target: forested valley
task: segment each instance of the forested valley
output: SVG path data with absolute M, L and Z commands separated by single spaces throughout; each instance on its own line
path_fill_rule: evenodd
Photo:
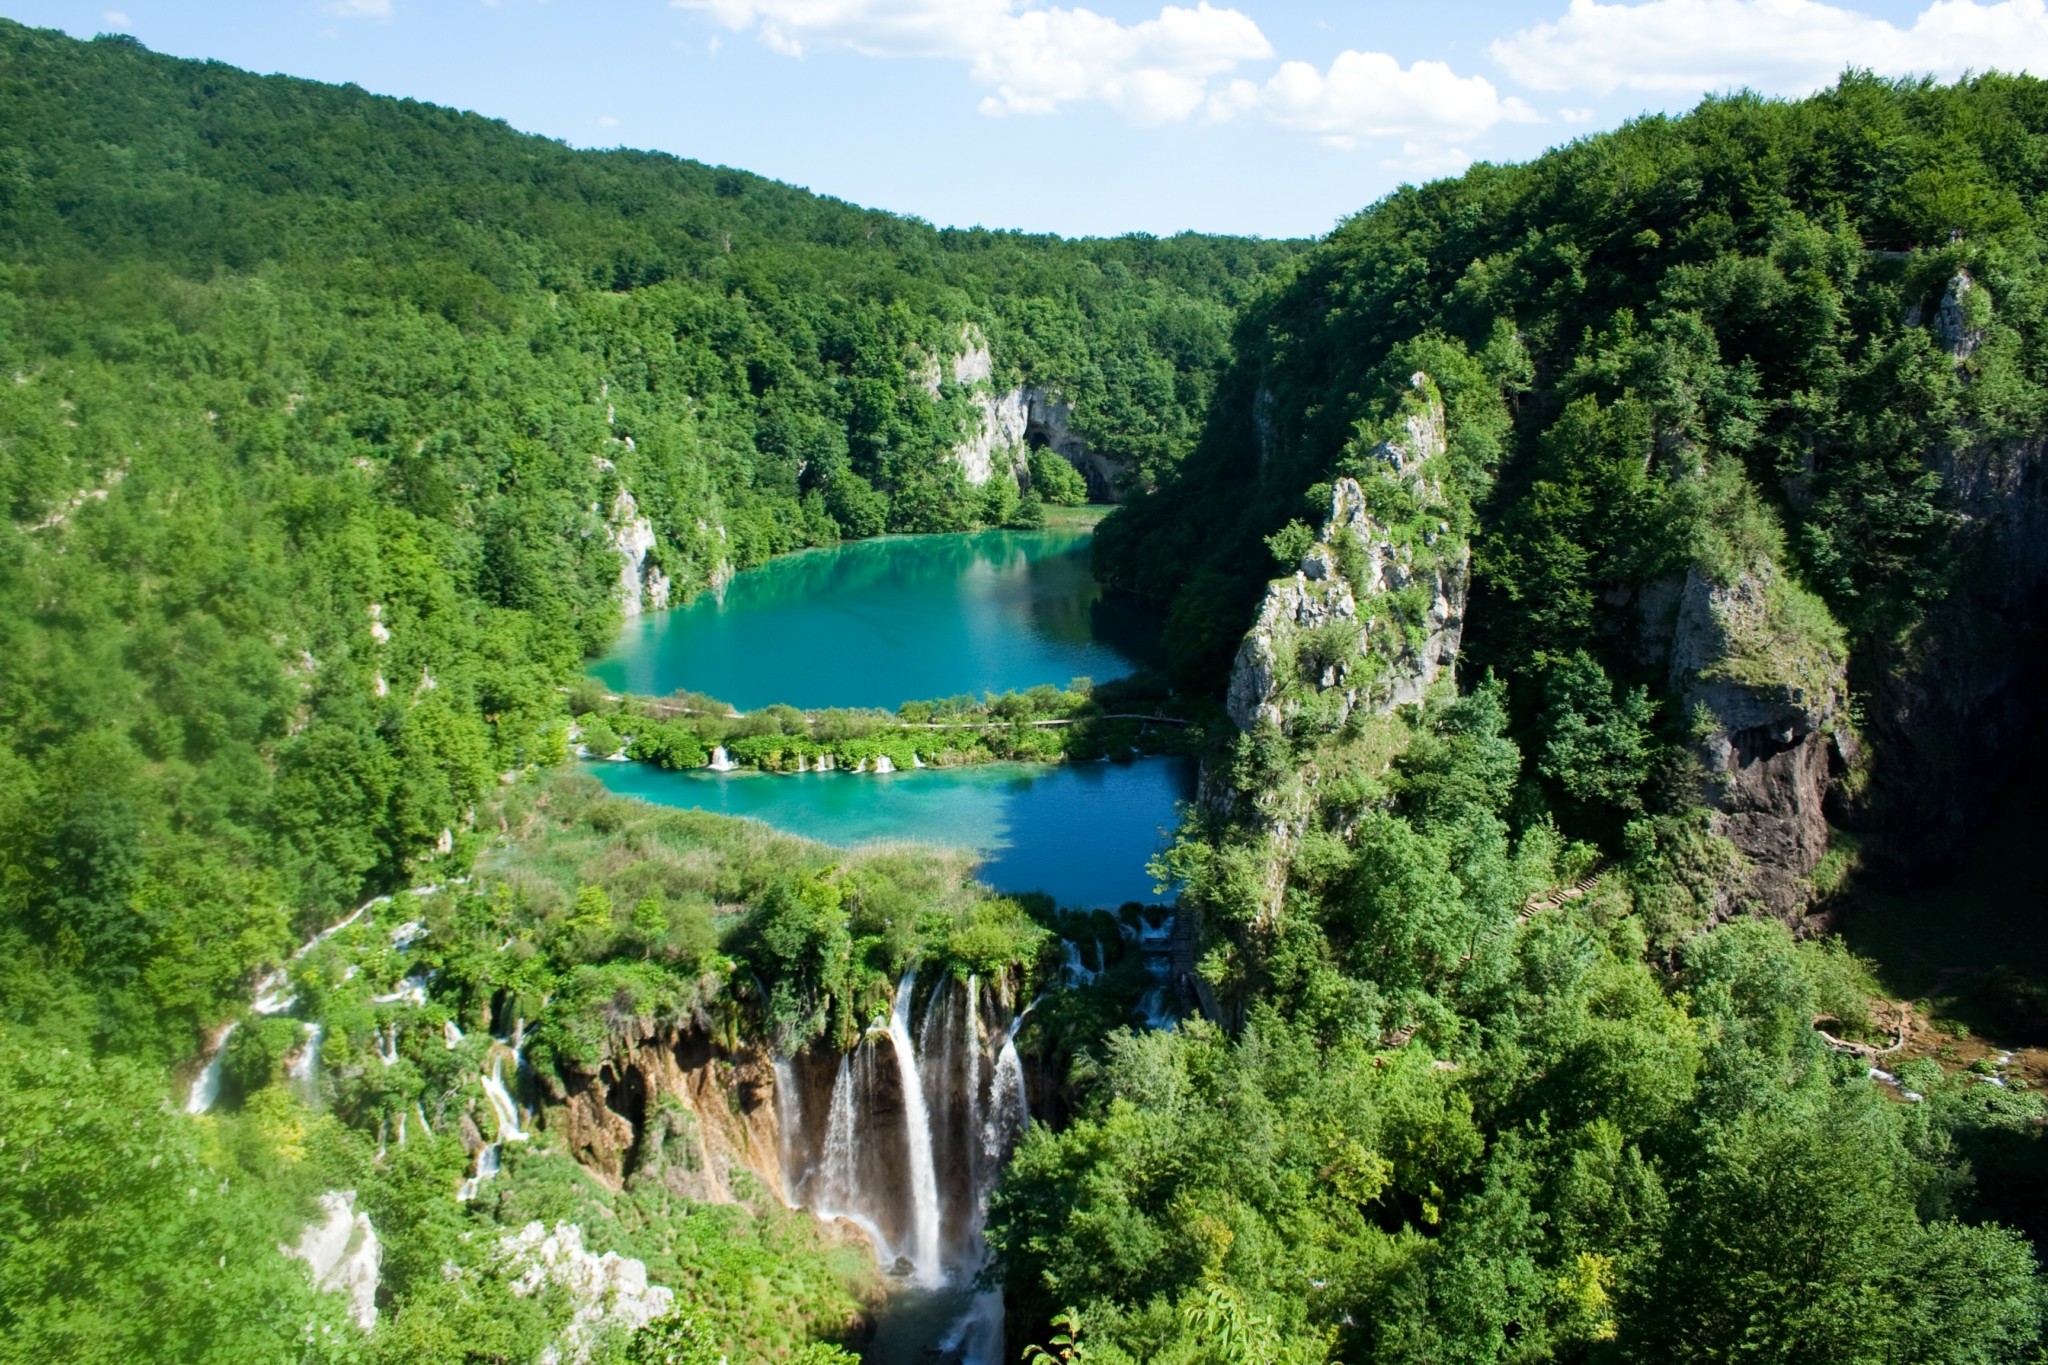
M 2028 1362 L 2048 1352 L 2048 938 L 2038 854 L 2048 563 L 2048 84 L 1992 74 L 1948 86 L 1857 75 L 1799 103 L 1739 95 L 1389 196 L 1314 243 L 1194 236 L 1071 240 L 931 225 L 657 153 L 575 151 L 467 113 L 0 24 L 0 1361 L 836 1361 L 870 1351 L 885 1302 L 947 1267 L 1006 1360 Z M 586 674 L 623 626 L 787 553 L 878 536 L 1034 526 L 1081 498 L 1118 503 L 1094 534 L 1095 574 L 1164 611 L 1164 668 L 1131 681 L 818 715 L 615 697 Z M 1075 908 L 978 884 L 966 853 L 905 843 L 845 849 L 609 795 L 571 756 L 758 764 L 1105 759 L 1139 741 L 1200 754 L 1201 788 L 1153 871 L 1165 905 Z M 911 1137 L 904 1225 L 856 1217 L 851 1095 Z M 1172 932 L 1171 1019 L 1147 1003 L 1146 952 Z

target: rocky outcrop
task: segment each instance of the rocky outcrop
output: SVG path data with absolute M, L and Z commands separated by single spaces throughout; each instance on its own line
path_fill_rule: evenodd
M 672 1311 L 675 1295 L 669 1287 L 649 1284 L 645 1263 L 610 1252 L 598 1256 L 585 1248 L 580 1225 L 558 1222 L 551 1230 L 536 1220 L 502 1238 L 498 1249 L 512 1293 L 525 1297 L 551 1289 L 562 1291 L 570 1304 L 570 1319 L 559 1340 L 540 1352 L 542 1362 L 589 1362 L 603 1342 L 640 1328 Z
M 1248 731 L 1265 721 L 1286 728 L 1313 701 L 1321 722 L 1334 727 L 1361 704 L 1379 711 L 1417 702 L 1454 665 L 1460 644 L 1469 578 L 1469 545 L 1450 531 L 1437 462 L 1446 450 L 1444 410 L 1425 375 L 1413 376 L 1415 396 L 1395 435 L 1368 452 L 1363 480 L 1392 482 L 1420 512 L 1416 524 L 1386 525 L 1370 510 L 1372 502 L 1359 478 L 1341 477 L 1333 485 L 1329 515 L 1291 577 L 1273 580 L 1233 664 L 1227 710 L 1239 728 Z
M 320 1196 L 321 1218 L 307 1226 L 295 1248 L 280 1248 L 287 1254 L 306 1261 L 310 1269 L 316 1290 L 345 1294 L 350 1302 L 350 1316 L 364 1332 L 374 1328 L 378 1314 L 376 1298 L 381 1266 L 381 1246 L 367 1214 L 355 1211 L 355 1191 L 331 1191 Z
M 1115 501 L 1126 467 L 1094 449 L 1072 423 L 1072 404 L 1055 390 L 1029 384 L 1000 389 L 995 386 L 993 358 L 985 338 L 971 326 L 962 332 L 962 350 L 949 361 L 952 382 L 968 389 L 978 409 L 972 433 L 952 451 L 968 483 L 977 487 L 1002 474 L 1028 485 L 1029 450 L 1047 448 L 1073 465 L 1087 480 L 1091 502 Z M 935 397 L 942 392 L 939 363 L 934 358 L 919 379 Z
M 771 1196 L 789 1203 L 783 1176 L 774 1066 L 765 1054 L 750 1046 L 731 1052 L 716 1048 L 700 1029 L 659 1029 L 645 1021 L 629 1024 L 596 1070 L 542 1076 L 546 1092 L 545 1125 L 559 1134 L 564 1147 L 597 1177 L 616 1188 L 629 1179 L 658 1180 L 682 1198 L 711 1203 L 747 1202 L 743 1174 L 759 1181 Z
M 1705 799 L 1716 810 L 1715 829 L 1746 857 L 1749 872 L 1734 894 L 1787 919 L 1802 915 L 1813 897 L 1809 878 L 1830 846 L 1825 806 L 1832 771 L 1854 751 L 1846 720 L 1846 652 L 1821 603 L 1787 581 L 1766 560 L 1724 583 L 1695 567 L 1680 590 L 1670 647 L 1669 688 L 1693 724 L 1706 781 Z
M 609 522 L 611 546 L 621 557 L 618 597 L 624 614 L 629 617 L 667 608 L 672 582 L 663 571 L 656 555 L 658 540 L 651 522 L 640 510 L 631 492 L 622 487 L 615 497 Z

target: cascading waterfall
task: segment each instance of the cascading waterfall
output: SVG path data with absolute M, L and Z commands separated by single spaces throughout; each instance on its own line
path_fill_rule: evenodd
M 220 1033 L 209 1056 L 194 1081 L 188 1096 L 186 1112 L 194 1115 L 206 1113 L 218 1097 L 226 1055 L 228 1041 L 238 1024 L 230 1022 Z
M 863 1197 L 860 1167 L 860 1129 L 856 1091 L 863 1088 L 856 1082 L 854 1056 L 859 1055 L 864 1069 L 871 1054 L 864 1044 L 853 1054 L 841 1054 L 833 1086 L 823 1153 L 815 1177 L 805 1180 L 805 1201 L 820 1218 L 850 1221 L 869 1237 L 879 1259 L 886 1265 L 896 1259 L 877 1223 L 862 1210 Z
M 789 1200 L 825 1219 L 843 1219 L 867 1234 L 883 1267 L 902 1267 L 924 1303 L 904 1320 L 929 1322 L 934 1311 L 951 1327 L 936 1340 L 906 1326 L 910 1350 L 936 1348 L 955 1365 L 996 1365 L 1002 1358 L 1002 1296 L 971 1288 L 989 1255 L 982 1233 L 987 1200 L 1029 1115 L 1024 1069 L 1015 1041 L 1030 1009 L 1010 1018 L 997 990 L 976 976 L 932 982 L 918 1001 L 914 973 L 900 978 L 888 1015 L 872 1026 L 854 1049 L 829 1059 L 814 1053 L 773 1061 L 783 1167 Z
M 931 1123 L 909 1027 L 915 969 L 902 976 L 890 1016 L 888 1034 L 897 1064 L 904 1102 L 912 1203 L 910 1244 L 907 1252 L 918 1284 L 935 1288 L 944 1284 L 945 1276 L 941 1258 L 939 1193 L 933 1153 Z

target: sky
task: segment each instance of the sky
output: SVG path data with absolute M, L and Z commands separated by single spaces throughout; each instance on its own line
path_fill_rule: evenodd
M 1804 0 L 1506 0 L 1478 3 L 1371 0 L 1088 0 L 1087 4 L 1013 0 L 116 0 L 0 0 L 0 16 L 76 35 L 126 32 L 158 52 L 329 81 L 479 112 L 579 147 L 647 147 L 759 174 L 933 222 L 1086 235 L 1193 230 L 1279 236 L 1319 235 L 1400 185 L 1457 173 L 1474 160 L 1515 161 L 1647 112 L 1686 110 L 1707 94 L 1744 88 L 1791 97 L 1828 85 L 1844 67 L 1951 79 L 1973 69 L 2048 72 L 2048 0 L 1866 0 L 1855 8 Z

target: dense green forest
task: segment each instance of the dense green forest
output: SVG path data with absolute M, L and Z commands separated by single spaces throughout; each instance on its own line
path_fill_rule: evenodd
M 1275 703 L 1216 773 L 1235 793 L 1190 821 L 1170 862 L 1205 917 L 1224 1024 L 1117 1040 L 1079 1119 L 1027 1139 L 991 1214 L 1010 1289 L 1041 1321 L 1063 1311 L 1086 1360 L 1212 1360 L 1225 1337 L 1249 1360 L 2033 1360 L 2041 1349 L 2042 1105 L 1982 1060 L 1971 1075 L 1947 1046 L 1853 1053 L 1841 1038 L 1892 1042 L 1871 964 L 1816 933 L 1833 913 L 1855 930 L 1861 881 L 1899 888 L 1968 849 L 1969 813 L 2001 800 L 2037 814 L 2041 613 L 2039 438 L 2048 383 L 2039 197 L 2048 168 L 2048 85 L 1992 75 L 1948 87 L 1854 76 L 1802 103 L 1726 97 L 1513 165 L 1397 193 L 1343 225 L 1248 309 L 1204 439 L 1155 494 L 1115 513 L 1097 535 L 1098 571 L 1172 602 L 1167 641 L 1183 681 L 1219 687 L 1259 606 L 1317 600 L 1333 561 L 1357 616 L 1279 636 Z M 1368 579 L 1368 550 L 1333 518 L 1333 486 L 1353 479 L 1394 563 L 1445 567 L 1470 545 L 1459 695 L 1396 711 L 1336 704 L 1336 680 L 1401 667 L 1446 613 L 1409 581 Z M 2010 960 L 1970 1002 L 2013 1042 L 2040 1040 L 2040 962 Z M 2027 942 L 2043 910 L 2038 877 L 1985 910 Z M 1741 775 L 1776 763 L 1785 784 L 1765 797 Z M 1710 619 L 1712 648 L 1689 660 L 1678 640 Z M 1757 827 L 1819 843 L 1795 860 Z M 1776 855 L 1800 875 L 1792 884 L 1754 877 Z
M 1566 1361 L 2012 1362 L 2042 1359 L 2048 1198 L 2039 1062 L 1998 1058 L 2048 1035 L 2039 963 L 1968 978 L 1970 1014 L 1939 975 L 1913 1000 L 1837 937 L 1876 878 L 1913 917 L 1913 881 L 1976 858 L 1979 817 L 2039 738 L 2040 446 L 2048 372 L 2038 192 L 2048 172 L 2048 84 L 1991 75 L 1950 87 L 1851 76 L 1809 101 L 1731 98 L 1389 197 L 1315 245 L 1204 237 L 1075 241 L 931 226 L 665 155 L 573 151 L 472 115 L 0 24 L 0 1213 L 0 1361 L 674 1361 L 845 1360 L 886 1289 L 869 1248 L 705 1158 L 770 1059 L 848 1057 L 918 985 L 1001 991 L 1039 1108 L 987 1208 L 1013 1351 L 1090 1362 Z M 784 551 L 876 534 L 1018 523 L 1082 490 L 1056 456 L 974 485 L 961 456 L 993 390 L 1058 393 L 1125 498 L 1096 535 L 1098 574 L 1166 603 L 1171 678 L 817 714 L 608 698 L 581 670 L 618 633 L 630 530 L 678 597 Z M 563 771 L 572 736 L 687 767 L 714 743 L 767 770 L 822 756 L 951 761 L 1201 746 L 1204 791 L 1157 870 L 1202 930 L 1178 1030 L 1132 1029 L 1141 907 L 1082 921 L 975 884 L 967 856 L 929 848 L 829 849 L 714 816 L 644 807 Z M 600 1316 L 517 1245 L 529 1225 L 567 1225 L 676 1293 L 652 1326 Z M 281 1254 L 343 1189 L 382 1239 L 373 1331 Z M 603 1106 L 648 1039 L 705 1055 L 713 1102 Z M 1225 723 L 1260 641 L 1278 651 L 1255 719 Z M 1268 606 L 1312 599 L 1356 608 L 1282 638 Z M 1996 907 L 2039 917 L 2039 881 L 2015 875 Z M 1424 679 L 1417 659 L 1449 637 L 1457 666 Z M 503 1094 L 523 1067 L 540 1130 Z M 1147 734 L 1125 711 L 1195 722 Z
M 1003 373 L 1069 394 L 1092 442 L 1143 483 L 1189 446 L 1225 357 L 1233 309 L 1290 246 L 1208 238 L 1082 242 L 930 228 L 733 172 L 642 153 L 576 153 L 471 115 L 152 55 L 123 38 L 82 44 L 8 24 L 0 57 L 7 125 L 0 344 L 5 540 L 0 850 L 8 1013 L 66 1038 L 174 1061 L 233 1006 L 250 971 L 369 894 L 470 856 L 470 811 L 498 774 L 562 756 L 567 719 L 558 690 L 618 629 L 620 560 L 610 535 L 622 491 L 648 517 L 677 594 L 784 550 L 892 529 L 961 529 L 991 512 L 948 452 L 969 435 L 969 396 L 954 382 L 925 385 L 977 330 Z

